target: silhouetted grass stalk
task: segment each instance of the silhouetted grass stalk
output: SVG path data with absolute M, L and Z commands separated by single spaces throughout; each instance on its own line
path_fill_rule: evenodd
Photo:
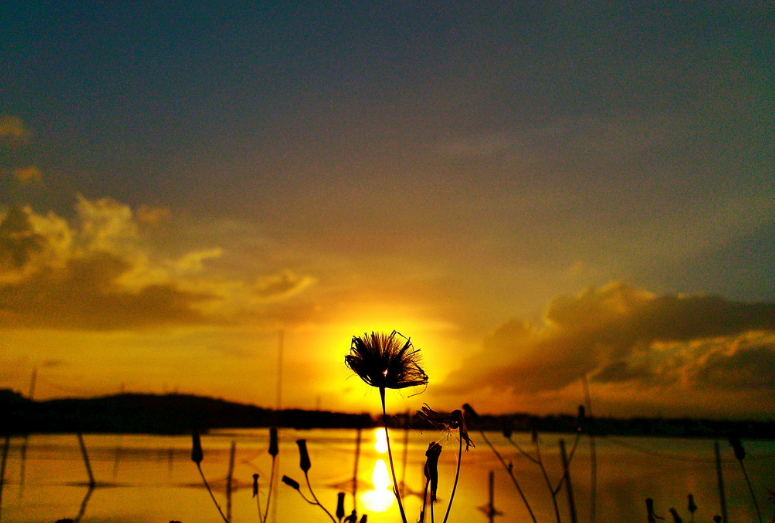
M 458 483 L 462 458 L 462 452 L 463 438 L 461 435 L 459 438 L 459 449 L 457 459 L 457 464 L 456 473 L 451 494 L 450 499 L 443 522 L 446 523 L 449 515 L 455 494 L 457 485 Z
M 513 472 L 512 468 L 505 461 L 501 455 L 487 437 L 482 429 L 479 429 L 479 433 L 498 459 L 508 474 L 512 481 L 530 516 L 533 522 L 537 523 L 537 521 L 531 507 L 520 486 Z
M 569 461 L 566 452 L 565 443 L 563 439 L 559 440 L 560 451 L 564 472 L 564 476 L 566 484 L 566 489 L 568 496 L 569 505 L 571 520 L 572 523 L 577 523 L 577 518 L 576 511 L 569 466 Z
M 263 518 L 260 522 L 265 523 L 268 517 L 271 499 L 273 491 L 273 486 L 275 481 L 276 463 L 276 459 L 279 453 L 278 432 L 276 427 L 270 427 L 270 440 L 268 452 L 272 457 L 272 462 L 270 475 L 268 495 L 267 496 L 266 507 Z M 259 514 L 260 512 L 260 506 L 259 508 Z
M 199 471 L 200 475 L 207 490 L 218 511 L 225 523 L 229 523 L 228 519 L 224 514 L 215 497 L 210 486 L 205 477 L 201 467 L 201 462 L 203 459 L 203 450 L 201 444 L 201 439 L 198 432 L 192 432 L 192 460 L 196 465 Z
M 736 436 L 731 436 L 729 439 L 730 444 L 733 448 L 735 456 L 739 463 L 748 487 L 751 496 L 756 510 L 759 523 L 762 523 L 761 513 L 759 507 L 751 482 L 744 465 L 744 459 L 746 454 L 740 438 Z

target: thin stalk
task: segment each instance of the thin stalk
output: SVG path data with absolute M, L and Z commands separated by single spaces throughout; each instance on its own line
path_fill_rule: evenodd
M 337 521 L 334 517 L 319 501 L 313 491 L 310 482 L 307 471 L 305 473 L 305 477 L 309 491 L 314 500 L 313 504 L 317 504 L 331 519 L 335 523 L 337 523 Z
M 460 469 L 462 458 L 462 447 L 463 439 L 461 435 L 459 438 L 459 451 L 458 455 L 457 464 L 456 474 L 450 499 L 443 522 L 446 523 L 448 518 L 454 497 L 459 478 Z
M 225 523 L 229 523 L 229 521 L 224 514 L 221 509 L 204 475 L 199 463 L 196 463 L 197 467 L 199 471 L 205 486 L 209 493 L 219 513 L 223 519 Z
M 266 510 L 264 511 L 263 520 L 260 516 L 260 522 L 265 523 L 268 517 L 270 505 L 271 495 L 272 497 L 273 485 L 275 480 L 276 460 L 276 456 L 272 456 L 272 465 L 271 469 L 269 487 L 267 499 L 266 504 Z M 259 506 L 259 514 L 261 514 L 260 505 Z
M 567 457 L 564 440 L 560 439 L 559 441 L 562 463 L 564 471 L 564 475 L 566 482 L 566 487 L 568 495 L 569 506 L 571 517 L 571 522 L 576 523 L 577 521 L 576 511 L 574 498 L 571 479 L 569 469 L 569 461 Z
M 395 472 L 390 441 L 388 427 L 385 402 L 385 387 L 379 387 L 382 405 L 383 415 L 383 423 L 384 425 L 390 465 L 394 487 L 394 491 L 398 504 L 403 523 L 408 523 L 403 506 L 401 495 L 399 490 Z
M 541 458 L 540 449 L 537 438 L 536 439 L 535 443 L 536 451 L 536 461 L 540 467 L 541 471 L 551 495 L 557 523 L 561 523 L 561 519 L 558 505 L 556 495 L 552 486 L 551 481 L 544 465 Z
M 758 517 L 759 523 L 762 523 L 762 518 L 758 503 L 748 475 L 746 470 L 744 466 L 743 460 L 738 460 L 739 462 L 745 479 L 750 493 L 753 500 L 756 511 Z
M 714 449 L 716 465 L 718 486 L 722 519 L 724 523 L 728 523 L 726 502 L 721 460 L 720 455 L 720 450 L 718 441 L 714 441 Z
M 514 484 L 517 491 L 526 507 L 533 522 L 537 523 L 535 516 L 517 480 L 509 466 L 505 462 L 505 461 L 486 436 L 483 430 L 480 429 L 480 433 L 485 441 L 496 456 L 504 468 L 508 473 Z
M 427 478 L 425 484 L 423 492 L 423 503 L 420 516 L 419 523 L 423 523 L 426 510 L 428 495 L 428 490 L 430 482 L 430 478 Z

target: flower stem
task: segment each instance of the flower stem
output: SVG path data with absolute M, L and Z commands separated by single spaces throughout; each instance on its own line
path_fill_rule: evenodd
M 212 491 L 204 475 L 199 463 L 196 463 L 197 466 L 204 483 L 204 484 L 208 491 L 214 503 L 225 523 L 229 523 L 229 521 L 223 513 L 219 505 L 216 500 Z
M 261 523 L 265 523 L 268 517 L 270 506 L 271 496 L 272 498 L 273 485 L 275 481 L 276 455 L 272 457 L 272 464 L 270 476 L 268 495 L 267 497 L 265 515 L 260 520 Z M 261 512 L 259 504 L 259 515 Z
M 388 431 L 388 427 L 385 402 L 385 387 L 379 387 L 382 405 L 383 415 L 383 422 L 385 430 L 386 440 L 390 465 L 394 487 L 394 491 L 398 504 L 400 513 L 403 523 L 408 523 L 403 506 L 401 497 L 395 472 L 390 441 Z
M 521 488 L 514 474 L 512 469 L 508 466 L 503 458 L 494 446 L 485 435 L 484 431 L 480 429 L 480 434 L 493 452 L 509 475 L 529 514 L 533 523 L 537 523 L 536 518 L 530 506 L 528 501 Z
M 308 474 L 305 470 L 305 477 L 309 492 L 314 500 L 311 504 L 315 504 L 319 506 L 329 517 L 335 523 L 337 523 L 337 521 L 334 517 L 319 501 L 312 489 L 308 475 Z
M 462 457 L 462 448 L 463 438 L 461 435 L 459 438 L 459 450 L 457 464 L 456 474 L 450 499 L 443 522 L 446 523 L 449 515 L 458 482 Z

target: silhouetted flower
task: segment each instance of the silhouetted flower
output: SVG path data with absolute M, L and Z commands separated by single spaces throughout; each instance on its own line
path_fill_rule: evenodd
M 199 432 L 192 432 L 192 451 L 191 458 L 193 462 L 199 465 L 203 459 L 203 453 L 200 436 Z
M 475 446 L 468 434 L 464 416 L 462 410 L 456 410 L 449 414 L 436 412 L 431 409 L 425 404 L 420 411 L 417 411 L 417 415 L 441 430 L 449 431 L 454 429 L 458 430 L 460 437 L 466 444 L 466 450 Z
M 436 442 L 431 442 L 425 454 L 427 458 L 424 470 L 425 477 L 430 481 L 431 502 L 435 502 L 438 485 L 438 462 L 440 454 L 442 450 L 442 446 Z
M 746 454 L 741 441 L 739 437 L 735 434 L 728 437 L 728 439 L 730 444 L 733 448 L 735 456 L 738 461 L 742 461 L 745 458 Z
M 673 523 L 683 523 L 682 519 L 678 513 L 675 508 L 670 508 L 669 511 L 671 514 L 673 518 Z
M 654 511 L 654 502 L 652 498 L 646 498 L 645 502 L 647 509 L 647 519 L 648 523 L 656 523 L 656 519 L 663 520 L 665 518 L 656 515 Z
M 259 475 L 254 473 L 253 476 L 253 496 L 251 496 L 255 498 L 258 494 L 259 488 L 258 483 Z
M 428 377 L 419 364 L 420 358 L 419 349 L 415 349 L 409 339 L 394 331 L 389 335 L 378 333 L 365 334 L 361 337 L 353 336 L 350 352 L 345 358 L 345 364 L 367 384 L 382 389 L 401 389 L 409 387 L 427 385 Z
M 694 499 L 693 494 L 689 493 L 691 494 L 688 494 L 688 509 L 692 516 L 692 518 L 694 513 L 697 509 L 697 506 Z
M 301 470 L 307 473 L 311 467 L 311 464 L 309 456 L 306 445 L 306 439 L 300 439 L 296 442 L 299 448 L 300 458 L 300 466 Z
M 296 481 L 286 475 L 285 474 L 282 478 L 282 482 L 294 489 L 298 491 L 300 487 L 300 484 Z
M 338 520 L 341 521 L 345 515 L 344 504 L 345 492 L 338 492 L 337 508 L 335 514 Z
M 268 452 L 272 457 L 276 457 L 279 453 L 278 438 L 278 432 L 276 427 L 270 427 L 270 440 Z

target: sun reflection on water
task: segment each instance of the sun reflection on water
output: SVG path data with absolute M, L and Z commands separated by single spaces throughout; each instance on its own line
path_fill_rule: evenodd
M 391 489 L 392 485 L 392 481 L 385 460 L 379 459 L 375 464 L 372 474 L 372 481 L 374 485 L 374 490 L 367 491 L 360 495 L 360 500 L 369 512 L 384 512 L 391 508 L 395 502 L 395 497 Z
M 375 435 L 376 441 L 374 445 L 375 450 L 381 454 L 386 453 L 388 449 L 386 432 L 384 428 L 379 428 L 375 430 Z

